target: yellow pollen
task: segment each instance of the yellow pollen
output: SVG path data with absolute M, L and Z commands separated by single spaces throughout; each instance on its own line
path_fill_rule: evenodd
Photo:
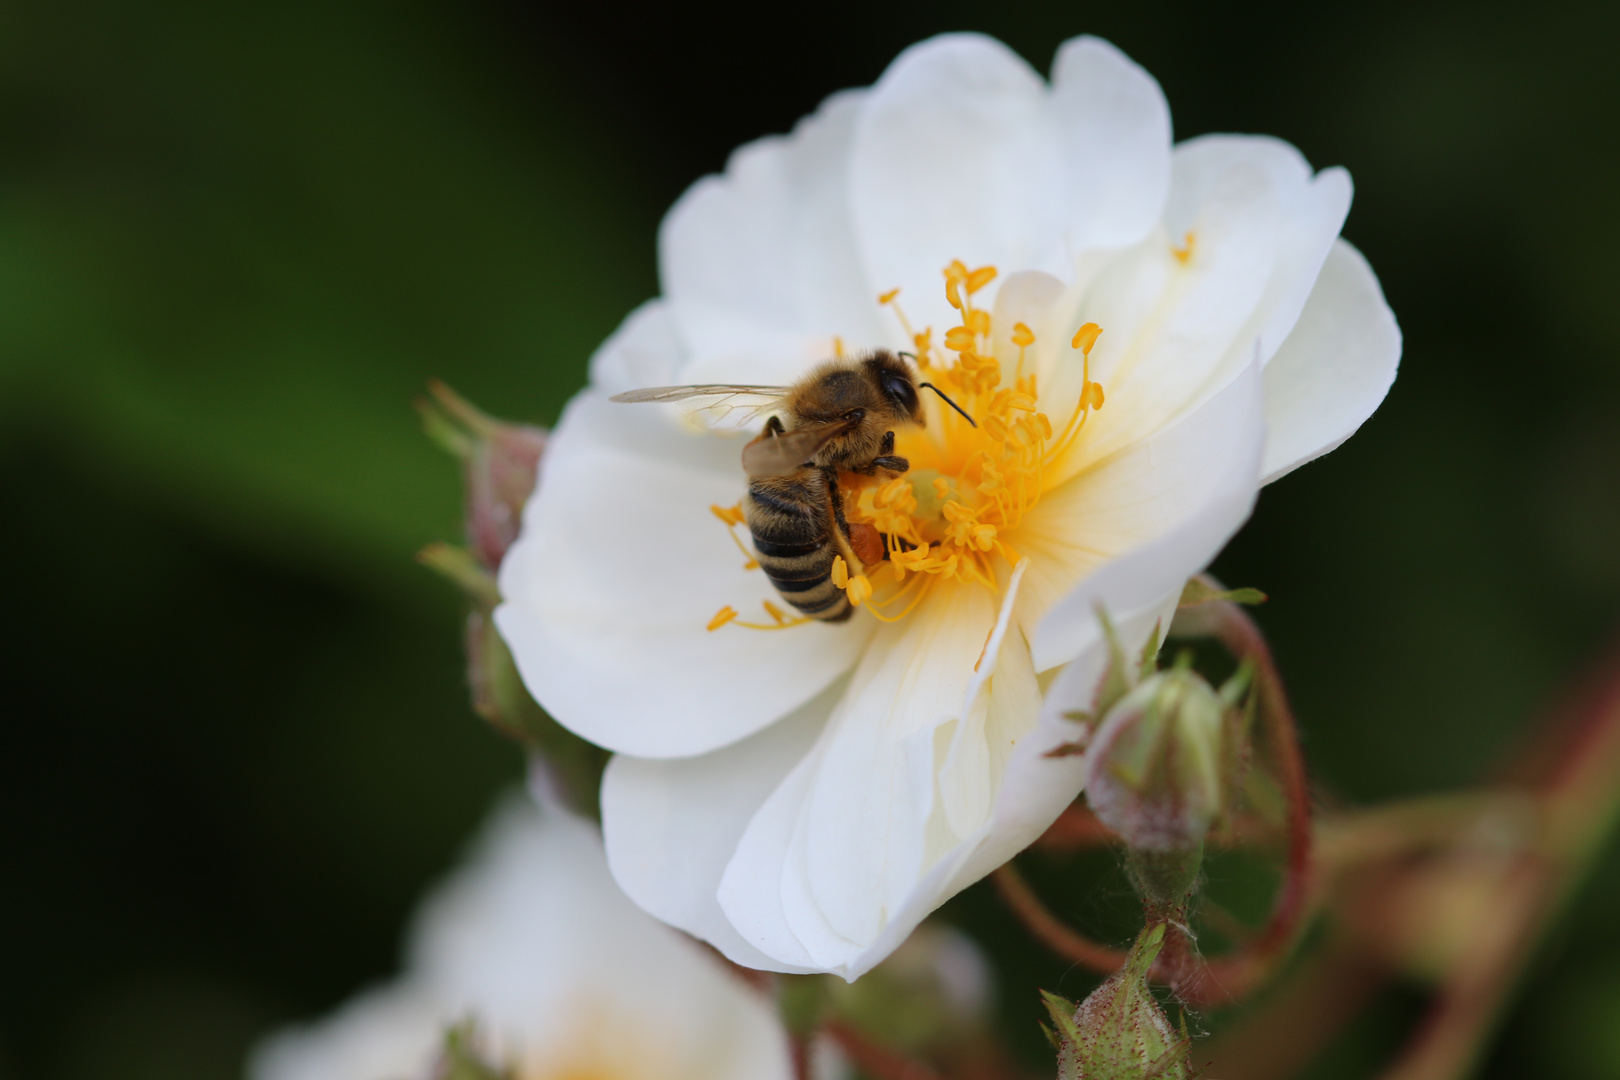
M 1080 351 L 1088 357 L 1102 331 L 1101 327 L 1095 323 L 1088 322 L 1079 328 L 1072 341 L 1072 347 Z
M 1016 322 L 1014 326 L 1011 339 L 1014 344 L 1021 348 L 1027 347 L 1035 342 L 1035 336 L 1029 327 L 1021 322 Z
M 830 574 L 832 582 L 840 589 L 846 589 L 850 579 L 847 565 L 842 556 L 836 556 L 833 563 Z
M 879 295 L 878 300 L 879 305 L 887 305 L 895 299 L 901 291 L 899 287 L 895 287 Z
M 706 627 L 711 633 L 737 618 L 737 613 L 730 605 L 726 605 L 710 620 Z
M 1172 248 L 1172 253 L 1179 263 L 1185 266 L 1193 256 L 1196 245 L 1196 234 L 1192 231 L 1188 231 L 1184 237 L 1182 248 Z

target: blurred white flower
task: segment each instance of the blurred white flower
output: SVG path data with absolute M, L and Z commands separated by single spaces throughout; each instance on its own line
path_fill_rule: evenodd
M 277 1034 L 258 1047 L 249 1069 L 251 1080 L 428 1080 L 448 1028 L 471 1018 L 495 1062 L 511 1066 L 515 1080 L 755 1080 L 793 1076 L 786 1038 L 768 1001 L 746 987 L 700 946 L 648 917 L 625 898 L 609 877 L 595 828 L 565 814 L 515 799 L 496 815 L 472 860 L 430 899 L 415 922 L 406 974 L 394 984 L 368 991 L 313 1026 Z
M 1106 42 L 1080 37 L 1058 51 L 1050 86 L 1002 44 L 980 36 L 951 34 L 906 50 L 872 89 L 838 94 L 790 134 L 738 150 L 724 175 L 699 181 L 668 214 L 659 242 L 664 296 L 635 311 L 593 359 L 591 380 L 554 431 L 521 536 L 503 565 L 498 623 L 534 696 L 566 727 L 617 752 L 602 789 L 607 851 L 615 877 L 640 906 L 756 968 L 860 975 L 893 949 L 929 911 L 1033 841 L 1081 789 L 1082 759 L 1043 756 L 1079 733 L 1062 713 L 1087 704 L 1106 656 L 1094 609 L 1104 603 L 1133 648 L 1172 612 L 1185 579 L 1205 566 L 1248 515 L 1259 486 L 1341 443 L 1374 411 L 1394 378 L 1401 338 L 1370 268 L 1338 235 L 1352 195 L 1343 169 L 1315 173 L 1292 146 L 1265 137 L 1209 136 L 1171 147 L 1168 109 L 1155 81 Z M 790 383 L 825 356 L 875 347 L 910 351 L 981 420 L 976 430 L 931 403 L 927 429 L 896 433 L 913 469 L 900 481 L 850 485 L 850 516 L 919 544 L 847 593 L 875 592 L 850 622 L 768 630 L 775 593 L 716 522 L 745 492 L 737 441 L 695 433 L 672 416 L 606 401 L 634 387 L 700 382 Z

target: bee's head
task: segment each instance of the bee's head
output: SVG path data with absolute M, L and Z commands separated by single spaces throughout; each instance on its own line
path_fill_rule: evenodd
M 883 398 L 900 420 L 923 425 L 926 415 L 921 407 L 916 377 L 903 358 L 885 350 L 879 350 L 866 358 L 863 363 Z

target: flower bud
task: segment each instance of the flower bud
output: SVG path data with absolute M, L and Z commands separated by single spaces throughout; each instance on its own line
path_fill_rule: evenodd
M 497 569 L 520 530 L 522 508 L 536 486 L 539 461 L 546 445 L 547 433 L 538 427 L 495 420 L 440 383 L 435 381 L 428 386 L 435 401 L 418 403 L 430 436 L 463 461 L 465 496 L 465 524 L 469 545 L 482 563 L 492 571 Z
M 1179 667 L 1149 675 L 1107 712 L 1088 751 L 1086 787 L 1088 800 L 1097 817 L 1120 835 L 1134 850 L 1174 852 L 1199 845 L 1222 807 L 1223 786 L 1220 775 L 1224 704 L 1213 688 L 1192 670 Z
M 1054 994 L 1042 994 L 1055 1026 L 1047 1033 L 1058 1050 L 1059 1080 L 1187 1080 L 1194 1075 L 1188 1057 L 1189 1038 L 1184 1027 L 1178 1030 L 1170 1021 L 1148 987 L 1148 973 L 1164 944 L 1166 928 L 1162 922 L 1147 926 L 1137 938 L 1122 968 L 1099 985 L 1078 1007 Z

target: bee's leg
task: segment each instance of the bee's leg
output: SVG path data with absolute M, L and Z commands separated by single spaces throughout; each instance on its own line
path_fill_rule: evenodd
M 822 470 L 826 480 L 830 504 L 836 521 L 844 537 L 848 538 L 850 534 L 850 527 L 845 515 L 843 503 L 838 486 L 836 470 L 828 468 Z
M 894 455 L 895 436 L 893 430 L 885 433 L 879 448 L 879 453 L 866 468 L 859 470 L 866 475 L 874 475 L 879 469 L 895 473 L 903 473 L 909 470 L 909 461 L 905 458 Z
M 766 437 L 773 437 L 784 433 L 785 429 L 778 416 L 773 415 L 768 418 L 764 427 L 763 435 Z

